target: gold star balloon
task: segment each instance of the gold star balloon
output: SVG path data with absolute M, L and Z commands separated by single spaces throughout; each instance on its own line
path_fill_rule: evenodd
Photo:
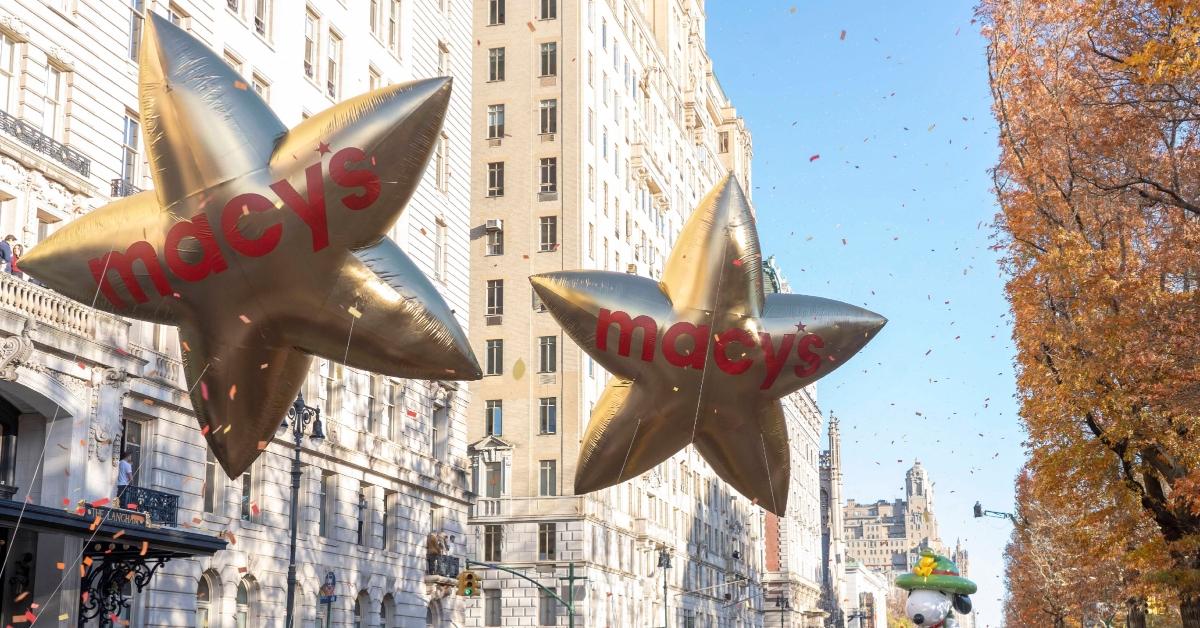
M 683 228 L 659 281 L 624 273 L 597 271 L 561 271 L 531 277 L 534 289 L 569 336 L 614 376 L 596 405 L 581 448 L 574 481 L 576 494 L 599 490 L 641 475 L 691 443 L 729 485 L 773 513 L 786 514 L 790 466 L 787 428 L 780 399 L 823 377 L 857 353 L 885 324 L 885 318 L 864 309 L 823 298 L 794 294 L 765 294 L 759 245 L 753 214 L 736 178 L 727 175 L 700 203 Z
M 198 40 L 153 13 L 145 24 L 140 55 L 139 98 L 154 189 L 113 202 L 68 224 L 22 257 L 22 270 L 74 299 L 117 314 L 179 327 L 182 354 L 194 409 L 216 458 L 231 477 L 241 475 L 272 437 L 306 377 L 312 354 L 389 376 L 428 379 L 478 379 L 481 372 L 462 330 L 434 286 L 386 234 L 413 194 L 439 134 L 452 88 L 448 77 L 381 88 L 333 106 L 289 130 L 245 80 Z

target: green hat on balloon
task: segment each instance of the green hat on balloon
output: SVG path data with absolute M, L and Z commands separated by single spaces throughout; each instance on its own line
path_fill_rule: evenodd
M 961 576 L 957 565 L 947 557 L 938 554 L 925 547 L 920 553 L 921 557 L 910 573 L 902 574 L 896 578 L 895 586 L 909 591 L 918 590 L 933 590 L 965 595 L 974 594 L 977 590 L 977 585 L 972 581 Z

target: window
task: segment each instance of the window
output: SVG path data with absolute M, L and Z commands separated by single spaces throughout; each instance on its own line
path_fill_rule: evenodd
M 367 591 L 361 591 L 354 602 L 353 607 L 354 628 L 368 628 L 366 614 L 369 607 L 369 595 Z
M 67 82 L 63 71 L 49 63 L 47 70 L 46 89 L 45 93 L 42 131 L 48 136 L 56 140 L 62 141 L 65 124 L 64 119 L 64 112 L 65 96 L 67 88 Z
M 557 99 L 540 100 L 539 106 L 540 122 L 540 134 L 553 134 L 557 133 Z
M 395 439 L 394 427 L 395 415 L 395 393 L 396 385 L 390 380 L 384 379 L 382 385 L 382 396 L 380 400 L 380 410 L 379 415 L 380 429 L 380 433 L 384 438 L 391 439 Z
M 120 452 L 130 454 L 130 464 L 132 468 L 132 474 L 129 485 L 136 486 L 142 476 L 141 471 L 144 453 L 143 448 L 146 441 L 145 436 L 146 426 L 138 421 L 124 419 L 123 424 Z M 120 505 L 124 507 L 125 503 Z
M 594 112 L 590 107 L 587 114 L 587 139 L 589 144 L 594 144 L 594 131 L 595 129 Z
M 341 79 L 340 72 L 342 48 L 342 37 L 330 30 L 328 41 L 327 55 L 326 93 L 332 99 L 338 99 L 340 93 Z
M 172 1 L 168 6 L 167 11 L 167 16 L 169 21 L 176 26 L 186 30 L 190 30 L 190 20 L 188 14 Z
M 548 77 L 557 75 L 557 42 L 547 42 L 540 45 L 540 76 Z
M 15 102 L 14 93 L 18 85 L 15 75 L 16 43 L 6 32 L 0 31 L 0 110 L 15 114 Z
M 485 375 L 501 375 L 503 372 L 503 339 L 491 339 L 486 341 L 486 366 Z
M 260 75 L 256 73 L 253 73 L 251 79 L 251 85 L 255 92 L 262 98 L 264 102 L 270 102 L 270 83 Z
M 209 579 L 213 577 L 207 572 L 202 574 L 197 584 L 196 601 L 196 628 L 209 628 L 212 605 L 212 591 L 220 588 L 212 583 Z
M 505 23 L 505 0 L 489 0 L 489 25 L 500 25 Z
M 401 0 L 392 0 L 390 6 L 388 26 L 388 48 L 395 54 L 399 54 L 400 38 Z
M 489 49 L 489 81 L 501 81 L 505 80 L 505 48 L 500 47 Z
M 594 86 L 594 57 L 593 53 L 589 52 L 587 59 L 587 80 L 589 87 Z
M 144 0 L 130 0 L 130 35 L 128 46 L 129 58 L 137 62 L 140 50 L 140 43 L 144 17 L 143 13 L 145 4 Z
M 504 243 L 503 230 L 495 229 L 487 232 L 486 245 L 486 255 L 499 255 L 503 254 L 503 245 Z
M 235 628 L 249 628 L 259 625 L 257 618 L 256 609 L 252 599 L 251 584 L 247 579 L 243 579 L 239 584 L 236 592 L 235 621 Z
M 448 273 L 448 257 L 449 253 L 448 242 L 448 226 L 443 219 L 436 220 L 435 235 L 434 260 L 435 267 L 434 272 L 436 280 L 444 283 L 447 279 Z
M 357 497 L 357 545 L 366 545 L 370 534 L 369 526 L 370 510 L 370 506 L 367 497 L 367 487 L 365 483 L 360 482 Z
M 369 17 L 369 26 L 372 33 L 378 37 L 380 33 L 379 29 L 381 24 L 380 15 L 380 0 L 370 0 L 368 5 Z
M 552 20 L 557 18 L 557 0 L 540 0 L 540 9 L 541 7 L 540 18 L 543 20 Z
M 719 153 L 729 153 L 729 132 L 724 131 L 719 133 Z
M 226 0 L 227 9 L 235 14 L 235 15 L 240 14 L 240 0 Z
M 498 462 L 484 462 L 485 486 L 481 491 L 486 498 L 499 498 L 502 494 L 503 483 L 502 472 L 503 468 L 502 463 Z
M 484 589 L 484 625 L 488 627 L 498 627 L 502 625 L 501 610 L 501 589 Z
M 539 339 L 539 372 L 544 373 L 551 373 L 556 372 L 557 342 L 557 336 L 541 336 Z
M 371 92 L 383 86 L 382 77 L 379 70 L 372 66 L 368 67 L 368 87 Z
M 558 225 L 556 216 L 544 216 L 539 219 L 540 234 L 539 245 L 539 251 L 544 252 L 555 251 L 558 247 Z
M 130 184 L 138 183 L 141 158 L 139 152 L 140 128 L 140 122 L 136 114 L 127 111 L 124 122 L 122 145 L 121 179 Z
M 540 181 L 540 192 L 545 193 L 552 193 L 557 191 L 557 158 L 553 157 L 541 158 L 539 163 Z
M 439 41 L 438 64 L 439 74 L 443 76 L 449 75 L 450 71 L 450 52 L 448 46 L 445 42 Z
M 331 524 L 333 519 L 336 501 L 335 486 L 335 476 L 332 471 L 322 470 L 317 494 L 315 496 L 318 501 L 318 519 L 319 535 L 327 537 L 332 536 L 333 530 Z
M 237 55 L 227 49 L 223 53 L 223 61 L 232 68 L 237 74 L 241 75 L 243 72 L 243 62 Z
M 333 420 L 341 407 L 340 395 L 342 384 L 342 367 L 329 360 L 320 360 L 319 372 L 322 382 L 322 412 L 328 421 Z
M 505 106 L 501 104 L 488 105 L 487 122 L 487 137 L 490 139 L 498 139 L 504 137 L 504 120 Z
M 557 397 L 539 398 L 539 432 L 542 434 L 552 434 L 556 433 L 557 413 Z
M 218 465 L 215 457 L 210 447 L 206 447 L 205 476 L 203 490 L 204 512 L 209 513 L 217 513 L 218 499 L 218 489 L 217 484 L 219 481 Z
M 492 198 L 504 196 L 504 162 L 492 162 L 488 164 L 488 189 L 487 196 Z M 501 234 L 500 230 L 489 231 L 489 238 L 493 234 Z M 491 254 L 500 254 L 498 253 L 488 253 Z
M 391 548 L 391 523 L 394 519 L 396 515 L 396 500 L 401 496 L 395 491 L 384 491 L 383 498 L 383 520 L 379 522 L 383 527 L 382 533 L 383 539 L 383 549 L 387 550 Z M 391 623 L 384 623 L 384 626 L 391 626 Z
M 538 625 L 543 626 L 553 626 L 557 625 L 555 604 L 556 600 L 549 592 L 543 590 L 539 590 L 538 619 L 539 617 Z
M 244 521 L 257 521 L 259 512 L 259 508 L 254 497 L 253 465 L 241 476 L 240 518 Z
M 500 562 L 502 559 L 503 529 L 501 525 L 495 524 L 485 525 L 484 538 L 484 560 L 488 562 Z
M 316 69 L 317 65 L 318 48 L 319 26 L 319 17 L 310 9 L 306 12 L 304 29 L 305 37 L 305 42 L 303 62 L 305 75 L 310 79 L 317 80 L 317 73 Z
M 435 172 L 437 189 L 445 193 L 448 189 L 449 169 L 449 142 L 447 134 L 443 133 L 436 148 L 435 157 Z
M 271 0 L 255 0 L 254 21 L 254 25 L 256 33 L 264 38 L 268 38 L 270 34 L 271 16 Z
M 595 200 L 595 175 L 593 166 L 589 165 L 587 169 L 587 192 L 589 200 Z
M 504 297 L 503 280 L 488 280 L 486 286 L 486 314 L 489 316 L 498 316 L 503 315 L 503 305 Z
M 487 400 L 485 403 L 485 430 L 487 436 L 500 436 L 503 432 L 503 415 L 502 400 Z
M 544 496 L 553 496 L 557 495 L 557 485 L 556 481 L 557 477 L 557 467 L 556 460 L 541 460 L 539 464 L 539 495 Z
M 588 224 L 587 241 L 588 258 L 595 260 L 595 228 L 594 224 L 590 223 Z
M 538 528 L 538 560 L 556 560 L 556 523 L 539 523 Z

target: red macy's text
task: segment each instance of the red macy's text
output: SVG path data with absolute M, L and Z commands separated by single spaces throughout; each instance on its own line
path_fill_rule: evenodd
M 190 219 L 181 221 L 172 226 L 166 235 L 163 251 L 167 267 L 175 277 L 186 282 L 197 282 L 227 270 L 228 266 L 207 216 L 201 212 Z M 89 260 L 88 264 L 99 289 L 116 308 L 127 306 L 112 284 L 110 273 L 117 272 L 135 303 L 145 303 L 148 299 L 133 270 L 133 262 L 141 261 L 157 292 L 164 297 L 172 293 L 170 283 L 153 246 L 148 241 L 136 241 L 125 252 L 113 251 Z M 281 241 L 283 225 L 278 221 L 251 239 L 238 229 L 238 218 L 250 212 L 264 212 L 277 207 L 271 198 L 251 192 L 235 196 L 224 205 L 220 219 L 220 232 L 231 249 L 246 257 L 261 257 L 273 251 Z M 307 198 L 303 196 L 286 180 L 275 181 L 268 187 L 309 227 L 314 253 L 328 246 L 329 240 L 322 162 L 305 169 Z M 349 147 L 332 154 L 329 166 L 329 178 L 344 188 L 360 188 L 360 193 L 341 196 L 340 203 L 349 210 L 365 210 L 378 199 L 381 189 L 380 179 L 367 163 L 367 156 L 360 148 Z M 198 241 L 203 255 L 197 260 L 189 261 L 180 256 L 179 245 L 186 237 Z
M 769 333 L 759 332 L 757 339 L 746 329 L 734 327 L 714 334 L 709 326 L 680 321 L 673 324 L 663 333 L 661 351 L 667 362 L 679 368 L 703 369 L 709 354 L 709 339 L 714 340 L 711 352 L 712 358 L 719 369 L 731 375 L 741 375 L 753 366 L 755 358 L 746 352 L 737 358 L 731 358 L 728 352 L 734 343 L 748 348 L 761 347 L 766 373 L 760 387 L 764 391 L 772 386 L 788 361 L 789 355 L 794 349 L 801 362 L 793 367 L 794 376 L 802 378 L 815 374 L 820 367 L 821 357 L 811 350 L 824 347 L 824 343 L 819 335 L 809 333 L 796 340 L 796 334 L 785 334 L 777 344 Z M 608 351 L 608 333 L 611 326 L 617 326 L 619 333 L 617 352 L 619 356 L 630 357 L 635 332 L 641 330 L 640 358 L 647 362 L 653 361 L 658 338 L 658 325 L 651 317 L 644 315 L 632 317 L 626 312 L 601 309 L 597 318 L 596 349 Z M 676 345 L 681 337 L 692 338 L 692 347 L 683 353 Z

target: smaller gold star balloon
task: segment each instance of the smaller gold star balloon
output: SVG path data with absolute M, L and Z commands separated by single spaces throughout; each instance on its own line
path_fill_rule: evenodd
M 780 399 L 823 377 L 857 353 L 887 323 L 883 317 L 864 309 L 828 299 L 795 294 L 764 294 L 760 249 L 753 214 L 736 178 L 727 175 L 700 203 L 686 223 L 667 262 L 661 282 L 629 274 L 603 271 L 561 271 L 531 277 L 534 289 L 569 336 L 614 376 L 599 400 L 587 428 L 576 469 L 574 492 L 581 494 L 609 487 L 644 473 L 692 443 L 723 480 L 766 509 L 783 517 L 787 506 L 790 466 L 787 428 Z
M 453 313 L 427 278 L 386 234 L 416 189 L 438 136 L 451 94 L 450 78 L 432 79 L 382 88 L 335 105 L 288 130 L 243 78 L 194 37 L 151 12 L 146 22 L 140 52 L 139 98 L 154 189 L 110 203 L 65 226 L 22 258 L 22 269 L 54 289 L 84 303 L 124 316 L 179 326 L 182 354 L 193 406 L 214 455 L 231 477 L 239 476 L 258 456 L 262 443 L 270 441 L 307 374 L 312 354 L 390 376 L 426 379 L 479 379 L 481 370 Z

